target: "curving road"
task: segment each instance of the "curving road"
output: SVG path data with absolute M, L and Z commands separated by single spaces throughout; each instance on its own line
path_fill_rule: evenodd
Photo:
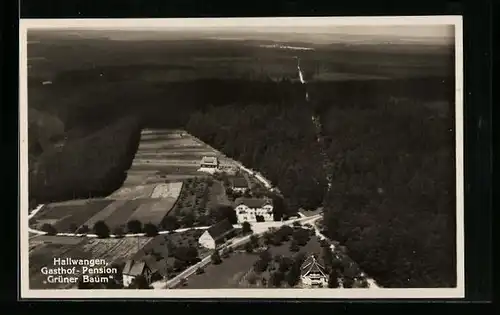
M 300 222 L 303 224 L 309 223 L 313 223 L 317 220 L 321 218 L 321 214 L 317 214 L 317 215 L 284 221 L 279 221 L 256 223 L 252 224 L 253 234 L 242 237 L 232 239 L 230 243 L 226 243 L 228 248 L 234 248 L 244 244 L 250 240 L 251 235 L 256 235 L 263 234 L 271 228 L 278 228 L 285 225 L 291 225 L 295 222 Z M 186 278 L 190 276 L 196 272 L 196 269 L 201 268 L 205 266 L 210 263 L 211 257 L 209 255 L 196 264 L 189 267 L 173 278 L 168 280 L 163 280 L 152 283 L 153 289 L 162 289 L 174 287 L 179 284 L 179 283 L 182 278 Z

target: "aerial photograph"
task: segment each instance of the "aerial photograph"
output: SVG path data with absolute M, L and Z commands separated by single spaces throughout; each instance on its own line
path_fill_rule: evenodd
M 21 222 L 29 236 L 29 290 L 118 289 L 180 290 L 197 289 L 356 289 L 457 288 L 457 227 L 455 89 L 455 25 L 345 25 L 248 23 L 243 18 L 233 26 L 187 22 L 151 28 L 137 23 L 129 27 L 95 26 L 90 23 L 76 27 L 39 27 L 27 29 L 27 160 L 29 209 L 25 209 L 29 223 Z

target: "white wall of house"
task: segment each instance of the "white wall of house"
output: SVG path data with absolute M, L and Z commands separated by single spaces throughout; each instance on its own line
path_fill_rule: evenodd
M 198 241 L 200 245 L 206 248 L 213 249 L 215 249 L 216 246 L 215 241 L 212 237 L 208 232 L 209 231 L 205 231 L 200 237 Z
M 242 223 L 246 221 L 249 222 L 256 222 L 256 216 L 262 215 L 265 221 L 274 221 L 273 214 L 273 209 L 272 205 L 266 205 L 262 208 L 251 208 L 243 204 L 239 204 L 235 209 L 237 217 L 238 223 Z

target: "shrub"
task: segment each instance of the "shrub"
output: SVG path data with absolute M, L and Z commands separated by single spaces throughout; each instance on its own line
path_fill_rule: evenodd
M 197 275 L 202 274 L 204 273 L 204 269 L 200 267 L 199 266 L 196 270 L 196 274 L 199 274 Z
M 104 221 L 101 220 L 96 222 L 93 228 L 94 233 L 100 238 L 106 238 L 110 236 L 110 230 L 109 228 Z
M 144 226 L 144 232 L 146 236 L 150 237 L 154 237 L 158 235 L 158 231 L 157 226 L 151 223 L 146 223 Z
M 83 225 L 79 227 L 76 233 L 79 234 L 85 234 L 89 232 L 90 230 L 88 226 L 87 225 Z
M 221 257 L 220 256 L 218 251 L 216 249 L 211 256 L 211 262 L 216 265 L 220 264 L 222 261 Z
M 129 233 L 133 234 L 137 234 L 142 232 L 142 224 L 140 221 L 136 220 L 132 220 L 127 223 L 127 229 Z

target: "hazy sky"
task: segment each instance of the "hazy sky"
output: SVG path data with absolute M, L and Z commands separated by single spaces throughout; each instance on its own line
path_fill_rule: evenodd
M 70 20 L 66 22 L 59 20 L 41 26 L 40 31 L 48 29 L 62 31 L 69 35 L 85 37 L 97 36 L 117 40 L 152 40 L 175 36 L 175 34 L 204 37 L 208 36 L 224 38 L 255 39 L 271 39 L 280 40 L 279 33 L 285 36 L 284 40 L 310 41 L 320 43 L 326 43 L 340 39 L 347 40 L 351 37 L 363 37 L 375 39 L 394 39 L 411 40 L 436 43 L 449 43 L 453 41 L 455 30 L 453 24 L 432 23 L 433 19 L 420 19 L 418 23 L 411 23 L 413 19 L 389 18 L 371 20 L 353 19 L 344 20 L 339 25 L 339 20 L 334 18 L 286 18 L 264 19 L 251 18 L 247 19 L 217 19 L 169 19 L 161 21 L 155 20 L 100 20 L 94 23 Z

